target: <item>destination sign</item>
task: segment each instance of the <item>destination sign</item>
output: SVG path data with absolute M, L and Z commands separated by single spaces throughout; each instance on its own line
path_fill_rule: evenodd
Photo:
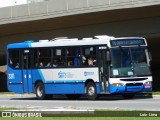
M 117 46 L 125 46 L 138 45 L 145 45 L 145 43 L 144 39 L 117 39 L 119 40 L 114 40 L 110 41 L 112 47 Z

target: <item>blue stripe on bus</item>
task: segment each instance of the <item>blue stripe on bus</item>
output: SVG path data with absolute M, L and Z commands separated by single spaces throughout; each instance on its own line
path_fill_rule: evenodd
M 33 43 L 33 40 L 30 40 L 22 43 L 18 43 L 6 45 L 8 46 L 6 47 L 11 49 L 12 48 L 16 49 L 14 48 L 31 48 L 32 47 L 31 43 Z M 26 45 L 26 43 L 27 43 L 27 44 Z
M 46 80 L 45 83 L 85 83 L 85 80 Z
M 28 45 L 28 47 L 32 48 L 31 42 L 32 43 L 34 42 L 32 41 L 27 41 Z
M 149 87 L 151 88 L 144 88 L 144 85 L 140 86 L 125 86 L 127 85 L 121 86 L 114 86 L 111 84 L 109 84 L 110 86 L 109 85 L 110 89 L 110 93 L 112 94 L 119 93 L 123 94 L 134 93 L 143 92 L 147 92 L 152 90 L 152 86 Z
M 48 94 L 84 94 L 85 92 L 85 88 L 84 83 L 77 84 L 73 84 L 67 83 L 69 84 L 56 83 L 58 84 L 45 84 L 45 93 Z
M 38 68 L 38 72 L 42 81 L 43 81 L 44 83 L 45 79 L 43 75 L 41 70 L 39 69 Z

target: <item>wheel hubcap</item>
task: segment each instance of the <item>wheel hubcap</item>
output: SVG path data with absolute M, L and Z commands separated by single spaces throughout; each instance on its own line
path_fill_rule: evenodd
M 89 86 L 88 93 L 91 97 L 92 96 L 95 94 L 95 90 L 93 86 L 91 86 L 90 88 Z
M 43 94 L 43 88 L 39 86 L 37 89 L 37 94 L 40 98 Z

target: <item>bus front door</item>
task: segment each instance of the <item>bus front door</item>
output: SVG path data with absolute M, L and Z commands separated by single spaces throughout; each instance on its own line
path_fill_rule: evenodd
M 107 92 L 109 92 L 108 79 L 108 73 L 107 58 L 106 49 L 104 50 L 99 50 L 99 72 L 100 86 L 100 90 L 102 93 Z
M 29 50 L 23 50 L 22 60 L 22 64 L 23 68 L 22 66 L 23 80 L 23 87 L 24 93 L 28 93 L 33 92 L 32 79 L 31 64 L 31 51 Z

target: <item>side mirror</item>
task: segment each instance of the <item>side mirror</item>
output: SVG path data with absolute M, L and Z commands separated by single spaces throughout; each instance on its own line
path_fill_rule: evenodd
M 111 60 L 110 53 L 111 52 L 107 51 L 106 55 L 107 59 L 106 57 L 107 62 L 110 62 Z
M 148 52 L 150 61 L 152 61 L 152 59 L 151 52 Z
M 147 61 L 148 66 L 150 66 L 150 63 L 152 60 L 151 52 L 148 51 L 148 49 L 145 49 L 145 53 Z

